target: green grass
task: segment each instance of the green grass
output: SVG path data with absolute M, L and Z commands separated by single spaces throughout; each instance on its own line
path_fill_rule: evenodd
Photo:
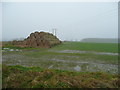
M 52 48 L 50 49 L 57 50 L 77 50 L 90 51 L 104 52 L 118 52 L 118 44 L 116 43 L 89 43 L 75 42 L 63 42 L 63 43 L 59 45 Z
M 19 47 L 12 45 L 11 41 L 7 42 L 6 40 L 6 42 L 2 42 L 2 49 L 5 48 L 15 49 L 19 49 L 32 50 L 37 49 L 39 48 L 26 47 Z M 44 48 L 40 48 L 38 49 L 42 49 Z
M 32 48 L 28 47 L 26 48 L 16 47 L 12 45 L 9 43 L 5 43 L 2 48 L 20 49 L 23 51 L 21 52 L 15 52 L 17 51 L 9 52 L 3 52 L 3 58 L 7 58 L 5 59 L 7 60 L 2 63 L 9 64 L 18 64 L 17 66 L 7 66 L 3 65 L 3 78 L 2 76 L 3 82 L 3 88 L 38 88 L 42 87 L 47 88 L 117 88 L 119 84 L 119 80 L 116 78 L 119 76 L 110 73 L 104 72 L 85 72 L 86 66 L 91 63 L 86 64 L 82 64 L 81 67 L 84 71 L 82 72 L 77 72 L 76 73 L 73 68 L 79 63 L 72 63 L 75 62 L 88 62 L 100 64 L 102 63 L 107 64 L 114 65 L 112 64 L 118 65 L 118 56 L 110 55 L 100 55 L 89 53 L 60 53 L 55 51 L 68 50 L 74 50 L 89 51 L 104 52 L 117 53 L 118 49 L 118 45 L 114 43 L 91 43 L 71 42 L 63 42 L 63 43 L 54 47 L 50 48 Z M 69 62 L 65 63 L 67 62 L 62 62 L 50 61 L 48 61 L 53 59 L 55 59 L 67 61 Z M 18 66 L 18 65 L 31 66 L 36 66 L 34 67 L 28 67 Z M 47 69 L 50 65 L 54 65 L 52 69 Z M 62 69 L 60 70 L 56 69 L 58 68 Z M 18 61 L 21 60 L 21 62 Z M 73 71 L 75 72 L 71 72 L 71 71 Z
M 108 52 L 117 52 L 117 44 L 103 43 L 89 43 L 71 42 L 63 42 L 63 43 L 54 47 L 47 49 L 49 48 L 24 48 L 23 47 L 22 52 L 14 52 L 16 51 L 11 52 L 7 52 L 3 53 L 3 57 L 4 56 L 8 59 L 3 63 L 10 64 L 15 64 L 27 66 L 36 66 L 44 68 L 47 68 L 52 65 L 55 66 L 52 68 L 56 68 L 58 67 L 67 70 L 71 70 L 69 68 L 73 68 L 78 64 L 76 63 L 72 63 L 73 61 L 76 62 L 87 62 L 91 64 L 91 63 L 104 64 L 110 64 L 118 65 L 118 56 L 110 55 L 98 55 L 90 53 L 60 53 L 55 51 L 64 50 L 77 50 L 92 51 L 103 52 L 101 51 Z M 69 62 L 63 62 L 49 61 L 53 59 L 55 59 L 67 61 Z M 8 47 L 12 48 L 15 46 L 10 46 Z M 19 60 L 21 60 L 21 63 L 19 63 Z M 4 47 L 7 47 L 5 44 Z M 18 50 L 18 47 L 14 47 L 17 48 Z M 68 67 L 68 69 L 66 68 Z
M 32 67 L 14 66 L 9 66 L 3 65 L 3 78 L 2 76 L 3 84 L 3 88 L 116 88 L 120 87 L 119 81 L 118 79 L 118 75 L 105 73 L 103 72 L 71 72 L 63 70 L 43 69 L 39 67 Z
M 105 52 L 116 52 L 117 54 L 118 50 L 118 44 L 116 43 L 90 43 L 76 42 L 63 42 L 62 44 L 54 46 L 55 47 L 50 48 L 50 50 L 75 50 L 90 51 Z M 4 42 L 4 43 L 2 48 L 6 47 L 4 48 L 20 49 L 25 49 L 30 50 L 28 49 L 32 50 L 37 49 L 43 50 L 47 50 L 45 48 L 43 49 L 44 48 L 39 48 L 25 47 L 17 47 L 13 46 L 10 42 Z

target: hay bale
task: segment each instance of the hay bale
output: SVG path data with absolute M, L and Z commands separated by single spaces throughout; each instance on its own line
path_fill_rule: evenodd
M 19 47 L 37 47 L 50 48 L 55 45 L 62 43 L 61 42 L 57 37 L 50 33 L 42 32 L 33 32 L 35 33 L 31 33 L 30 36 L 29 36 L 25 39 L 22 41 L 13 41 L 12 44 Z

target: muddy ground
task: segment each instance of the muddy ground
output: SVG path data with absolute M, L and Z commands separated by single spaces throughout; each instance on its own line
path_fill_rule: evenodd
M 13 65 L 32 66 L 37 66 L 42 68 L 55 69 L 66 70 L 70 71 L 89 72 L 94 72 L 99 71 L 111 73 L 118 73 L 118 64 L 117 60 L 114 61 L 110 60 L 112 61 L 112 63 L 108 60 L 110 59 L 105 57 L 118 57 L 118 53 L 104 52 L 97 52 L 89 51 L 71 50 L 63 50 L 59 51 L 55 50 L 47 50 L 43 51 L 39 50 L 17 50 L 17 51 L 13 49 L 11 50 L 7 49 L 2 51 L 3 53 L 2 58 L 3 64 L 12 65 Z M 105 59 L 102 60 L 102 59 L 103 55 Z M 88 58 L 87 56 L 88 54 Z M 114 58 L 112 59 L 114 60 Z M 100 58 L 97 58 L 98 57 Z

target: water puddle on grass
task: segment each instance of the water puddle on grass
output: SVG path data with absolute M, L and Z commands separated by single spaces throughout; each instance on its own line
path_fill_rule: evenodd
M 69 59 L 70 58 L 73 58 L 69 56 L 69 57 L 67 60 L 60 58 L 62 59 L 58 59 L 58 56 L 50 58 L 49 58 L 45 56 L 38 58 L 30 57 L 24 56 L 26 55 L 14 54 L 6 54 L 8 55 L 3 55 L 2 58 L 2 62 L 9 65 L 16 65 L 31 66 L 36 66 L 44 68 L 52 69 L 56 69 L 65 70 L 72 71 L 85 72 L 89 71 L 87 72 L 93 72 L 100 71 L 112 73 L 118 73 L 118 64 L 111 64 L 99 62 L 95 62 L 91 60 L 88 61 L 84 60 L 73 60 Z
M 48 69 L 53 68 L 53 65 L 50 65 L 48 68 Z
M 87 62 L 81 61 L 73 61 L 63 60 L 57 59 L 53 58 L 55 59 L 51 59 L 51 61 L 55 61 L 59 63 L 62 62 L 63 62 L 63 66 L 65 64 L 66 67 L 70 67 L 68 68 L 73 71 L 77 71 L 86 72 L 86 71 L 93 72 L 100 71 L 112 73 L 118 73 L 118 65 L 108 64 L 97 63 L 91 62 L 89 62 L 85 61 Z M 65 67 L 62 69 L 67 69 Z M 69 65 L 74 64 L 71 66 Z
M 89 51 L 85 51 L 75 50 L 64 50 L 60 51 L 56 51 L 59 53 L 90 53 L 100 55 L 118 55 L 118 53 L 114 53 L 102 52 Z
M 4 48 L 3 47 L 2 52 L 14 51 L 20 52 L 19 51 L 21 52 L 23 50 L 15 49 L 8 48 Z
M 81 71 L 81 67 L 78 65 L 74 67 L 74 70 L 77 71 Z

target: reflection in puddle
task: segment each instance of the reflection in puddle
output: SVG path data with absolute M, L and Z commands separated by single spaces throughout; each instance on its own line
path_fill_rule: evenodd
M 102 52 L 89 51 L 85 51 L 75 50 L 61 50 L 63 51 L 58 51 L 56 52 L 63 53 L 90 53 L 100 55 L 118 55 L 118 53 L 114 53 Z
M 76 71 L 79 71 L 84 72 L 88 71 L 89 72 L 94 72 L 99 71 L 111 73 L 118 73 L 118 66 L 116 65 L 110 65 L 106 64 L 108 65 L 104 64 L 96 64 L 90 63 L 88 64 L 81 64 L 77 65 L 74 67 L 72 68 Z
M 81 71 L 81 67 L 78 66 L 78 64 L 75 68 L 74 66 L 74 70 L 77 71 Z
M 15 49 L 8 48 L 4 48 L 3 47 L 2 52 L 13 51 L 21 51 L 23 50 Z
M 52 65 L 47 68 L 50 69 L 54 66 Z
M 102 71 L 112 73 L 118 73 L 118 65 L 108 64 L 104 64 L 91 62 L 77 61 L 71 61 L 65 60 L 55 59 L 51 59 L 51 61 L 62 62 L 65 64 L 66 63 L 67 63 L 66 67 L 69 67 L 70 62 L 71 63 L 75 64 L 76 66 L 71 67 L 69 68 L 74 68 L 70 70 L 72 70 L 84 72 L 85 71 L 95 72 L 96 71 Z
M 118 64 L 114 65 L 116 64 L 106 64 L 106 63 L 104 64 L 100 62 L 99 63 L 97 62 L 89 61 L 79 60 L 73 61 L 75 60 L 70 60 L 58 59 L 54 57 L 55 58 L 48 58 L 42 57 L 38 58 L 23 56 L 25 55 L 15 54 L 6 54 L 8 55 L 3 55 L 2 58 L 2 62 L 9 65 L 16 65 L 31 66 L 38 66 L 42 68 L 54 69 L 58 69 L 65 70 L 73 71 L 88 72 L 86 71 L 91 72 L 93 72 L 100 71 L 112 73 L 118 73 Z

